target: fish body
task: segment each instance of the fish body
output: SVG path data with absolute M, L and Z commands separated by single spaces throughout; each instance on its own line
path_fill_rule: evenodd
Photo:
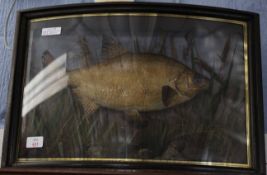
M 69 73 L 69 83 L 85 108 L 90 108 L 90 106 L 100 106 L 123 111 L 145 111 L 160 110 L 171 107 L 189 100 L 201 91 L 207 88 L 208 84 L 208 80 L 205 78 L 194 72 L 184 65 L 170 58 L 164 56 L 152 54 L 136 54 L 126 53 L 90 67 L 81 69 Z

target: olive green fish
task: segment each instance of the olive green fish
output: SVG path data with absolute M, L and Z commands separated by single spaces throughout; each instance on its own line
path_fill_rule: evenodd
M 146 111 L 162 110 L 190 100 L 197 94 L 208 87 L 209 80 L 194 72 L 184 65 L 171 58 L 154 54 L 132 54 L 116 46 L 116 47 L 108 49 L 111 57 L 101 63 L 85 68 L 73 71 L 69 73 L 69 84 L 73 87 L 73 91 L 78 97 L 86 112 L 91 113 L 97 110 L 100 106 L 122 111 L 123 111 L 130 115 L 139 115 L 139 112 Z

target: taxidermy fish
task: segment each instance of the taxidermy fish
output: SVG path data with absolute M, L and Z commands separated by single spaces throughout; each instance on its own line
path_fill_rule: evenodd
M 92 113 L 100 107 L 105 107 L 125 112 L 130 115 L 139 116 L 139 112 L 146 111 L 162 110 L 185 102 L 193 98 L 194 96 L 208 87 L 209 83 L 208 79 L 204 78 L 199 74 L 194 72 L 184 65 L 171 58 L 154 54 L 133 54 L 128 52 L 117 44 L 113 42 L 113 44 L 105 48 L 103 52 L 107 59 L 101 63 L 77 70 L 73 71 L 69 73 L 69 83 L 71 86 L 73 91 L 76 95 L 87 113 Z

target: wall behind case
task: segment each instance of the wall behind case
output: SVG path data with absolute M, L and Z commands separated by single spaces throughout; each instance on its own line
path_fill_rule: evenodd
M 32 8 L 37 7 L 52 6 L 56 5 L 76 3 L 84 3 L 93 2 L 93 0 L 54 0 L 50 1 L 40 0 L 39 1 L 33 0 L 16 0 L 16 1 L 12 10 L 9 17 L 8 26 L 5 25 L 6 19 L 11 8 L 13 4 L 13 0 L 0 0 L 0 142 L 0 149 L 2 145 L 2 137 L 4 126 L 4 119 L 6 111 L 6 107 L 9 81 L 11 64 L 12 51 L 12 47 L 15 28 L 16 16 L 16 11 L 22 9 Z M 267 24 L 267 0 L 206 0 L 145 0 L 135 0 L 138 2 L 163 2 L 178 3 L 210 6 L 227 8 L 250 11 L 255 12 L 260 14 L 261 39 L 262 61 L 263 86 L 265 119 L 265 132 L 267 133 L 267 70 L 263 68 L 267 67 L 267 30 L 266 32 Z M 8 44 L 10 48 L 5 47 L 4 41 L 5 39 L 5 27 L 7 27 L 6 38 Z M 266 135 L 267 140 L 267 134 Z

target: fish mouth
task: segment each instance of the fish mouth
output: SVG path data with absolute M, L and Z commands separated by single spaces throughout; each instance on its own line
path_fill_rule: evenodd
M 205 82 L 204 85 L 202 87 L 203 90 L 205 90 L 209 89 L 210 85 L 210 82 L 208 80 L 206 84 Z
M 210 82 L 208 78 L 204 77 L 204 76 L 199 74 L 195 74 L 192 81 L 193 81 L 193 82 L 197 88 L 202 89 L 204 90 L 209 88 L 210 86 Z
M 201 89 L 205 90 L 209 89 L 210 85 L 210 83 L 209 79 L 205 78 L 203 78 L 203 80 L 201 84 L 200 85 Z

